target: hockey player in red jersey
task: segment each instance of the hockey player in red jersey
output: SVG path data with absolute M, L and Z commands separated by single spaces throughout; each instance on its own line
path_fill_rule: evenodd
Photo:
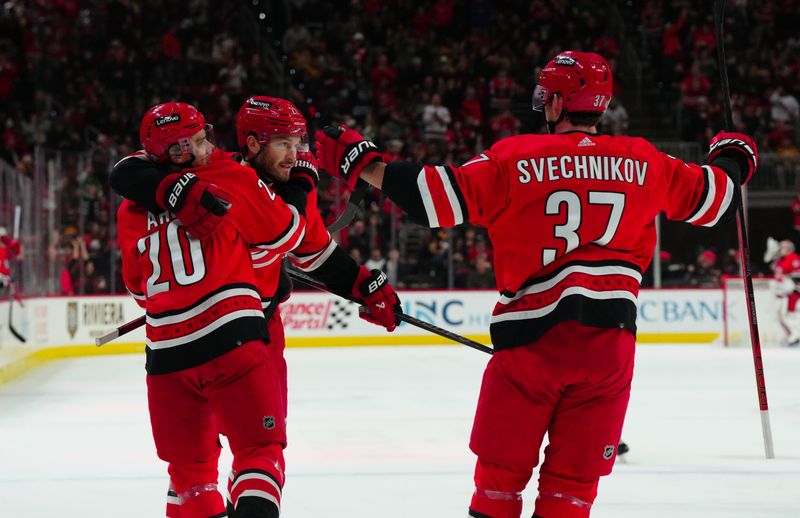
M 275 253 L 290 252 L 303 238 L 306 222 L 296 209 L 271 195 L 254 171 L 215 151 L 207 139 L 203 116 L 193 107 L 180 103 L 166 103 L 150 109 L 143 118 L 140 136 L 147 158 L 175 169 L 177 177 L 164 189 L 164 199 L 171 211 L 150 212 L 126 199 L 117 212 L 124 284 L 146 312 L 148 406 L 157 453 L 166 463 L 174 489 L 172 515 L 184 518 L 226 516 L 225 506 L 216 485 L 219 450 L 218 429 L 224 429 L 233 453 L 233 469 L 237 476 L 232 485 L 237 517 L 277 517 L 284 476 L 283 448 L 286 442 L 281 390 L 272 357 L 264 346 L 265 323 L 250 254 L 251 246 Z M 201 206 L 210 214 L 203 219 L 224 217 L 213 233 L 200 240 L 175 218 L 175 213 L 201 213 L 193 205 Z
M 534 109 L 544 111 L 550 135 L 522 135 L 506 138 L 461 166 L 425 166 L 401 162 L 383 163 L 376 147 L 352 130 L 327 128 L 316 135 L 319 167 L 353 186 L 360 175 L 402 207 L 414 221 L 432 227 L 450 227 L 466 222 L 486 227 L 494 247 L 496 280 L 500 296 L 491 320 L 490 331 L 495 352 L 484 373 L 470 444 L 477 458 L 474 492 L 468 514 L 473 517 L 520 517 L 522 506 L 521 494 L 539 461 L 540 446 L 546 433 L 549 438 L 541 468 L 534 516 L 544 518 L 588 518 L 600 477 L 611 472 L 629 397 L 633 368 L 637 299 L 642 273 L 651 261 L 656 237 L 654 220 L 661 211 L 670 219 L 711 227 L 735 213 L 735 191 L 750 178 L 757 165 L 757 149 L 749 136 L 723 132 L 713 139 L 706 165 L 689 164 L 661 153 L 643 138 L 600 136 L 595 128 L 612 95 L 611 72 L 605 58 L 593 53 L 563 52 L 542 69 L 534 95 Z
M 4 289 L 10 285 L 11 281 L 11 261 L 17 259 L 21 252 L 21 246 L 19 241 L 8 236 L 5 227 L 0 227 L 0 288 Z
M 306 122 L 299 110 L 289 101 L 275 97 L 254 96 L 244 102 L 237 115 L 237 142 L 246 161 L 268 185 L 280 192 L 287 182 L 300 177 L 305 178 L 315 187 L 318 179 L 316 159 L 308 149 Z M 344 249 L 333 240 L 326 228 L 317 206 L 317 193 L 314 187 L 308 194 L 305 210 L 307 229 L 303 241 L 288 255 L 294 266 L 327 285 L 333 292 L 365 299 L 370 311 L 360 313 L 362 317 L 391 331 L 396 327 L 397 323 L 394 313 L 399 304 L 398 298 L 382 273 L 376 270 L 371 271 L 355 262 Z M 281 290 L 281 280 L 286 278 L 281 266 L 281 255 L 254 253 L 253 258 L 262 295 L 278 303 L 288 297 L 288 290 Z M 283 354 L 283 328 L 278 311 L 270 321 L 270 336 L 281 337 L 272 351 L 279 357 L 279 364 L 284 366 L 283 385 L 286 381 Z M 376 290 L 365 298 L 365 288 L 376 281 Z
M 257 96 L 244 102 L 237 116 L 237 140 L 248 165 L 252 166 L 264 183 L 263 187 L 283 197 L 296 198 L 291 184 L 303 184 L 309 192 L 301 207 L 293 201 L 307 218 L 305 234 L 297 247 L 288 255 L 296 267 L 325 284 L 335 293 L 355 296 L 362 300 L 367 311 L 360 313 L 362 317 L 391 331 L 397 326 L 394 312 L 399 306 L 398 297 L 382 272 L 368 270 L 354 261 L 329 235 L 317 207 L 316 184 L 318 177 L 315 157 L 308 151 L 306 123 L 302 115 L 292 103 L 283 99 Z M 285 255 L 253 247 L 251 256 L 263 308 L 268 320 L 269 350 L 274 359 L 283 396 L 283 410 L 287 412 L 287 385 L 286 364 L 283 354 L 285 345 L 283 325 L 277 306 L 289 296 L 291 281 L 282 269 L 282 260 Z M 157 210 L 165 203 L 162 196 L 163 186 L 171 181 L 162 164 L 145 161 L 141 158 L 132 156 L 116 165 L 111 175 L 111 184 L 120 195 Z M 211 214 L 210 223 L 201 229 L 208 235 L 213 234 L 221 219 Z M 204 219 L 197 214 L 204 209 L 200 206 L 188 214 L 191 221 Z
M 774 276 L 774 293 L 779 298 L 778 311 L 778 317 L 786 334 L 786 343 L 790 346 L 797 346 L 800 342 L 800 292 L 797 284 L 800 279 L 800 254 L 796 253 L 794 243 L 790 240 L 783 240 L 778 242 L 769 237 L 764 261 L 770 263 Z
M 316 159 L 308 150 L 306 122 L 299 110 L 290 102 L 284 99 L 255 95 L 244 102 L 237 115 L 237 141 L 246 164 L 251 166 L 265 183 L 265 187 L 292 201 L 308 220 L 302 242 L 288 255 L 296 267 L 325 284 L 335 293 L 354 296 L 363 300 L 366 311 L 359 313 L 362 318 L 393 331 L 397 324 L 394 312 L 399 306 L 398 298 L 382 273 L 368 270 L 358 264 L 330 237 L 317 207 L 316 185 L 318 178 Z M 263 308 L 269 317 L 270 351 L 276 356 L 285 398 L 286 392 L 286 369 L 283 357 L 284 333 L 277 305 L 288 297 L 292 284 L 281 267 L 284 255 L 253 248 L 252 257 Z M 111 172 L 111 183 L 118 194 L 153 210 L 159 210 L 164 204 L 162 191 L 173 179 L 165 174 L 164 166 L 132 156 L 119 162 Z M 203 205 L 195 205 L 187 217 L 190 223 L 196 220 L 210 223 L 198 228 L 198 224 L 192 227 L 200 237 L 213 233 L 221 218 L 213 215 L 203 216 Z M 308 193 L 302 204 L 295 202 L 297 184 L 304 185 Z

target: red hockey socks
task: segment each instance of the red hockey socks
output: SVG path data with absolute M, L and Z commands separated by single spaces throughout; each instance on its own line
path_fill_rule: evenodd
M 474 480 L 476 485 L 476 489 L 470 504 L 469 516 L 475 518 L 519 518 L 522 511 L 522 498 L 521 493 L 531 476 L 532 470 L 517 470 L 485 461 L 479 458 L 476 464 Z
M 180 500 L 180 518 L 213 518 L 226 516 L 226 511 L 221 494 L 217 490 L 217 485 L 212 483 L 193 486 L 177 495 Z
M 599 478 L 588 481 L 582 481 L 565 478 L 542 470 L 539 480 L 539 494 L 536 500 L 534 516 L 545 518 L 589 518 L 591 507 L 597 493 Z
M 247 455 L 243 455 L 234 461 L 233 477 L 229 481 L 229 498 L 237 518 L 263 517 L 276 518 L 280 515 L 280 505 L 282 489 L 284 482 L 284 462 L 282 449 L 281 445 L 272 445 L 265 448 L 259 448 Z

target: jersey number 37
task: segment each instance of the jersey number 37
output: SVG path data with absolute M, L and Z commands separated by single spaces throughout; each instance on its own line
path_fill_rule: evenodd
M 566 222 L 553 227 L 554 237 L 564 240 L 566 244 L 563 255 L 575 249 L 582 244 L 578 231 L 585 224 L 581 197 L 574 191 L 555 191 L 548 196 L 545 205 L 545 214 L 549 216 L 563 216 L 566 212 Z M 588 206 L 610 206 L 610 213 L 604 230 L 601 236 L 591 241 L 600 246 L 605 246 L 612 240 L 619 227 L 625 205 L 625 194 L 617 192 L 595 191 L 588 191 Z M 559 256 L 559 250 L 555 248 L 542 248 L 542 262 L 543 266 L 550 264 Z

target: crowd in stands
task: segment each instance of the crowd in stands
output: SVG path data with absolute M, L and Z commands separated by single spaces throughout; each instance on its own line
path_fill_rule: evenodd
M 800 73 L 800 4 L 792 0 L 770 0 L 756 1 L 740 0 L 729 2 L 726 13 L 725 40 L 729 79 L 732 89 L 733 118 L 736 129 L 755 136 L 762 152 L 775 152 L 783 156 L 798 157 L 798 136 Z M 682 140 L 706 142 L 722 127 L 722 103 L 717 64 L 717 44 L 710 5 L 682 0 L 645 0 L 639 12 L 644 64 L 652 67 L 660 94 L 677 102 Z
M 380 145 L 389 159 L 462 163 L 502 137 L 543 129 L 530 110 L 531 91 L 541 65 L 561 50 L 575 48 L 604 53 L 615 72 L 615 98 L 601 124 L 604 132 L 623 135 L 629 128 L 629 114 L 624 104 L 629 78 L 617 68 L 624 38 L 631 39 L 668 99 L 679 107 L 683 138 L 704 142 L 720 127 L 720 101 L 716 91 L 713 30 L 704 4 L 682 0 L 628 1 L 625 13 L 600 8 L 591 0 L 392 0 L 354 0 L 348 3 L 317 0 L 218 2 L 203 0 L 7 0 L 0 8 L 0 158 L 24 175 L 32 174 L 36 146 L 76 153 L 91 152 L 89 161 L 64 159 L 58 187 L 61 227 L 49 245 L 49 254 L 59 269 L 61 292 L 102 292 L 111 289 L 115 245 L 110 225 L 115 203 L 107 184 L 108 161 L 138 149 L 138 123 L 145 110 L 155 103 L 178 99 L 198 106 L 214 126 L 218 144 L 233 150 L 235 114 L 242 100 L 253 94 L 278 95 L 292 100 L 307 117 L 310 132 L 334 120 L 355 128 Z M 800 8 L 789 0 L 729 1 L 731 82 L 736 85 L 736 127 L 756 135 L 764 148 L 796 154 L 798 59 Z M 493 288 L 491 243 L 484 231 L 470 227 L 424 233 L 418 240 L 406 239 L 402 214 L 378 194 L 373 192 L 360 219 L 337 237 L 360 262 L 383 267 L 400 287 L 441 287 L 452 281 L 456 287 Z M 320 198 L 325 219 L 333 222 L 348 200 L 335 183 L 322 182 Z M 611 31 L 608 17 L 631 13 L 641 22 L 624 35 Z

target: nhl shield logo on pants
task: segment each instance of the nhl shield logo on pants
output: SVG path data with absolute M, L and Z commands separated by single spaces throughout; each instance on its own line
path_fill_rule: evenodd
M 612 445 L 605 445 L 603 453 L 603 457 L 606 461 L 607 460 L 611 459 L 614 453 L 614 446 Z

